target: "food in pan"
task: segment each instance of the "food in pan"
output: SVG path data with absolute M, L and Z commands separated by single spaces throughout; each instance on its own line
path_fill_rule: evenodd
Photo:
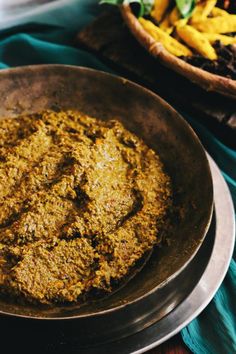
M 0 293 L 5 294 L 32 302 L 49 304 L 75 302 L 93 291 L 112 292 L 114 282 L 124 279 L 139 260 L 156 245 L 160 242 L 166 216 L 171 205 L 171 183 L 157 154 L 139 138 L 125 129 L 121 123 L 115 120 L 105 121 L 99 120 L 74 111 L 57 112 L 47 111 L 40 113 L 11 119 L 3 118 L 0 123 Z

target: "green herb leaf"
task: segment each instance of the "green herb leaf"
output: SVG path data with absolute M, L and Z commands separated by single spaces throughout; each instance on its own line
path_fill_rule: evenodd
M 150 14 L 152 8 L 154 4 L 154 0 L 140 0 L 141 10 L 139 11 L 143 13 L 139 14 L 141 16 Z
M 125 4 L 138 3 L 140 6 L 139 17 L 141 17 L 150 13 L 154 3 L 154 0 L 101 0 L 100 3 L 101 4 L 105 4 L 118 5 Z
M 100 3 L 101 4 L 121 5 L 124 4 L 138 3 L 140 6 L 139 17 L 150 14 L 152 8 L 154 4 L 154 0 L 101 0 Z M 196 0 L 175 0 L 177 6 L 181 14 L 181 16 L 185 18 L 190 16 L 196 4 Z
M 115 5 L 119 5 L 123 4 L 124 0 L 102 0 L 98 3 L 100 4 L 104 4 L 107 3 L 105 4 Z
M 185 18 L 190 16 L 195 6 L 196 2 L 195 0 L 175 0 L 176 2 L 176 4 L 182 16 L 183 17 Z

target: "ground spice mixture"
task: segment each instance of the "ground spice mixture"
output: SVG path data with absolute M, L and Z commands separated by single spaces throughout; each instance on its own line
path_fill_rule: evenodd
M 4 119 L 0 121 L 0 292 L 35 302 L 47 303 L 76 301 L 93 289 L 112 291 L 112 282 L 121 280 L 145 253 L 160 241 L 160 234 L 167 211 L 171 203 L 171 191 L 170 182 L 157 155 L 138 138 L 123 127 L 118 121 L 112 120 L 106 122 L 89 117 L 77 112 L 58 112 L 47 111 L 40 114 L 22 116 L 16 119 Z

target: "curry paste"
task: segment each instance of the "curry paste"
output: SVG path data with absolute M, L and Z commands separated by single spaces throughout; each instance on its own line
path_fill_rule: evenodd
M 143 141 L 125 129 L 121 123 L 115 120 L 105 121 L 95 119 L 74 111 L 60 112 L 46 111 L 42 113 L 19 117 L 15 119 L 3 119 L 0 123 L 0 292 L 23 298 L 32 302 L 48 303 L 76 301 L 93 289 L 111 292 L 113 281 L 118 281 L 127 275 L 136 262 L 161 239 L 160 235 L 166 213 L 171 201 L 171 193 L 170 180 L 163 170 L 163 166 L 155 152 L 146 146 Z

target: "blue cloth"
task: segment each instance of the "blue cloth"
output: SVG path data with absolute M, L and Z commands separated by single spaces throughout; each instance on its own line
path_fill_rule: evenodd
M 106 71 L 112 71 L 92 55 L 84 51 L 73 47 L 74 29 L 78 30 L 91 21 L 97 15 L 98 11 L 97 0 L 82 0 L 75 2 L 68 7 L 66 12 L 58 12 L 54 15 L 50 14 L 53 21 L 45 22 L 45 17 L 37 18 L 37 22 L 22 25 L 5 30 L 0 32 L 0 68 L 31 64 L 54 63 L 78 65 L 94 68 Z M 182 337 L 187 346 L 196 354 L 232 354 L 236 352 L 236 253 L 235 253 L 225 280 L 210 304 L 197 319 L 191 322 L 182 332 Z M 220 168 L 230 188 L 235 203 L 236 205 L 236 151 L 229 148 L 224 145 L 213 136 L 207 129 L 197 122 L 196 117 L 192 117 L 188 119 L 205 146 Z M 69 15 L 71 15 L 71 21 L 67 20 Z M 65 16 L 67 21 L 62 21 Z
M 183 340 L 192 352 L 198 354 L 232 354 L 236 353 L 236 248 L 228 271 L 228 272 L 221 286 L 211 302 L 204 311 L 181 332 Z M 232 195 L 235 208 L 236 208 L 236 151 L 227 147 L 218 140 L 204 127 L 192 117 L 187 119 L 197 133 L 207 150 L 221 169 L 229 187 Z

